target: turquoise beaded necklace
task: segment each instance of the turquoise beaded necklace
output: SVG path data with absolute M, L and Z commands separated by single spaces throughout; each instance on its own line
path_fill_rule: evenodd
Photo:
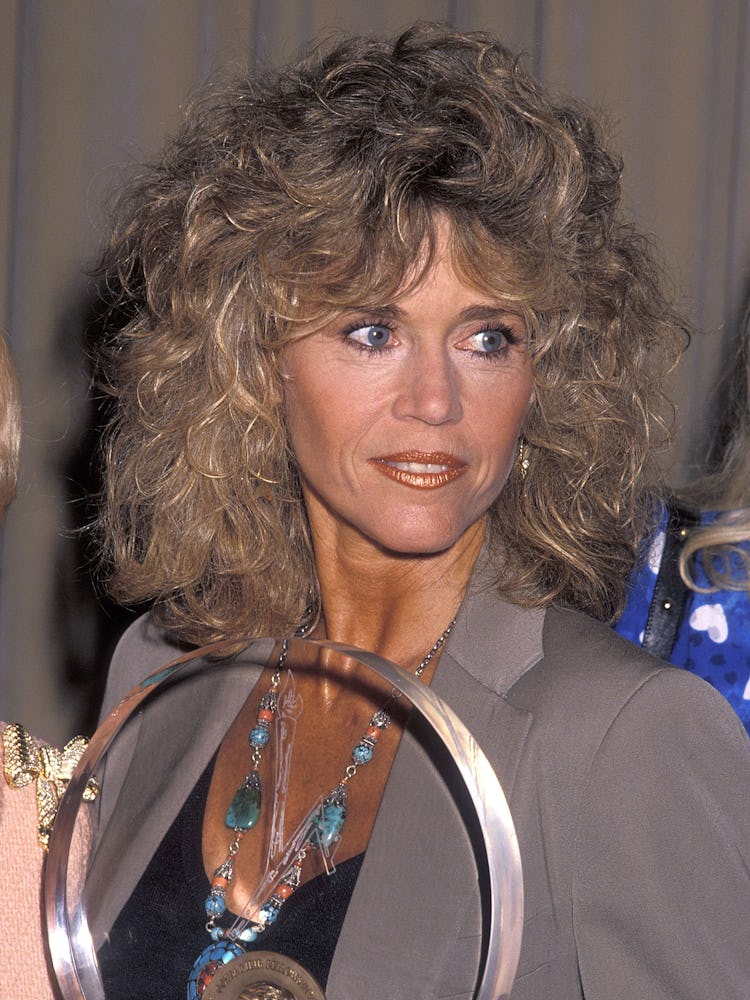
M 215 975 L 227 963 L 245 954 L 246 946 L 253 943 L 276 920 L 283 905 L 301 883 L 303 862 L 311 851 L 320 851 L 328 874 L 332 874 L 328 861 L 331 848 L 340 839 L 346 817 L 346 786 L 360 768 L 370 762 L 383 732 L 390 724 L 390 709 L 401 694 L 394 688 L 383 706 L 373 715 L 365 732 L 352 751 L 351 758 L 339 783 L 311 812 L 303 825 L 300 845 L 294 853 L 292 862 L 283 871 L 273 891 L 260 908 L 256 919 L 237 918 L 226 929 L 217 923 L 226 913 L 226 894 L 234 875 L 234 862 L 244 836 L 259 822 L 262 804 L 262 789 L 259 768 L 263 750 L 270 741 L 272 724 L 278 710 L 278 691 L 288 652 L 288 640 L 284 639 L 268 692 L 260 700 L 255 724 L 247 735 L 251 752 L 250 767 L 227 809 L 225 825 L 234 833 L 225 860 L 215 869 L 210 891 L 205 901 L 206 925 L 211 941 L 195 961 L 187 983 L 187 1000 L 199 1000 Z M 455 627 L 455 617 L 441 634 L 414 672 L 418 679 L 441 648 Z

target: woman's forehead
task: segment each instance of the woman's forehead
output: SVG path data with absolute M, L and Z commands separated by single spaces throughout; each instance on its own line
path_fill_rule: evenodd
M 437 268 L 447 264 L 464 283 L 481 293 L 499 300 L 514 302 L 523 307 L 530 306 L 529 281 L 511 250 L 493 240 L 480 223 L 464 227 L 446 212 L 437 209 L 429 219 L 428 226 L 419 236 L 403 233 L 397 250 L 389 239 L 374 240 L 367 270 L 353 270 L 346 275 L 346 252 L 341 246 L 331 257 L 330 275 L 324 272 L 306 288 L 296 281 L 289 289 L 288 302 L 291 320 L 307 322 L 351 309 L 392 305 L 428 281 Z M 337 267 L 335 257 L 341 257 Z

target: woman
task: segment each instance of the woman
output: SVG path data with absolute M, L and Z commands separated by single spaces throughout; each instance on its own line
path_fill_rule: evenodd
M 750 974 L 740 918 L 750 907 L 747 873 L 750 819 L 734 795 L 738 774 L 750 775 L 746 736 L 725 703 L 705 685 L 625 644 L 604 624 L 620 607 L 640 535 L 642 477 L 655 424 L 661 374 L 680 341 L 680 326 L 661 291 L 647 246 L 618 213 L 620 170 L 586 111 L 552 100 L 493 38 L 418 26 L 392 42 L 356 38 L 319 50 L 280 74 L 207 92 L 157 165 L 143 172 L 123 202 L 104 268 L 128 322 L 115 338 L 106 377 L 117 408 L 109 441 L 105 531 L 114 591 L 122 600 L 153 600 L 153 610 L 125 635 L 113 660 L 105 708 L 186 646 L 293 631 L 368 648 L 417 672 L 459 712 L 493 762 L 509 798 L 524 865 L 525 929 L 514 998 L 743 996 Z M 297 730 L 295 765 L 305 776 L 287 795 L 288 829 L 308 823 L 310 801 L 334 788 L 349 760 L 376 746 L 373 762 L 350 783 L 333 878 L 316 844 L 233 947 L 283 952 L 305 967 L 328 997 L 470 997 L 483 947 L 476 872 L 461 866 L 450 802 L 398 717 L 386 731 L 378 696 L 322 672 L 296 678 L 305 711 Z M 265 874 L 252 839 L 268 837 L 268 809 L 243 840 L 261 788 L 269 785 L 264 746 L 275 738 L 279 662 L 260 679 L 224 740 L 201 721 L 207 713 L 230 724 L 239 705 L 227 697 L 166 712 L 105 775 L 105 797 L 133 820 L 102 845 L 92 877 L 91 914 L 98 936 L 134 942 L 121 956 L 101 948 L 107 995 L 172 996 L 199 996 L 214 971 L 204 959 L 187 969 L 211 933 L 218 944 Z M 175 772 L 167 790 L 154 774 L 156 763 Z M 296 905 L 310 885 L 313 909 Z
M 24 758 L 15 750 L 26 742 L 18 728 L 0 724 L 3 736 L 3 777 L 0 781 L 0 844 L 2 848 L 2 868 L 8 889 L 23 881 L 36 888 L 26 896 L 28 934 L 24 936 L 35 972 L 34 990 L 42 999 L 52 995 L 47 969 L 47 958 L 41 931 L 41 901 L 39 892 L 43 855 L 38 839 L 42 819 L 38 813 L 35 786 L 28 769 L 16 765 Z M 20 441 L 21 410 L 19 386 L 11 354 L 4 336 L 0 333 L 0 524 L 16 492 Z M 17 917 L 12 907 L 3 907 L 0 928 L 0 955 L 3 970 L 11 968 L 20 946 Z M 3 972 L 0 988 L 14 989 L 14 982 L 6 980 Z
M 24 742 L 17 728 L 0 724 L 3 736 L 3 777 L 0 781 L 0 844 L 2 848 L 2 870 L 9 888 L 22 881 L 36 888 L 26 898 L 27 920 L 30 930 L 24 943 L 29 950 L 37 977 L 32 986 L 42 999 L 52 995 L 47 970 L 47 959 L 41 931 L 41 901 L 39 893 L 43 854 L 37 838 L 41 820 L 37 810 L 37 800 L 33 778 L 13 764 L 22 759 L 14 750 Z M 19 386 L 11 354 L 4 336 L 0 332 L 0 525 L 16 492 L 20 443 L 21 406 Z M 11 907 L 4 907 L 0 930 L 0 955 L 3 971 L 11 967 L 20 947 L 17 918 Z M 13 988 L 13 982 L 0 980 L 0 987 Z
M 0 866 L 5 904 L 0 912 L 0 996 L 17 996 L 21 980 L 23 991 L 39 1000 L 50 1000 L 58 996 L 48 952 L 42 914 L 41 886 L 44 860 L 59 800 L 87 743 L 81 736 L 69 741 L 62 751 L 38 743 L 20 724 L 1 724 L 3 776 L 0 780 Z M 0 334 L 0 525 L 16 492 L 21 434 L 21 411 L 20 390 L 13 361 L 5 338 Z M 80 844 L 78 840 L 72 868 L 80 862 Z M 19 976 L 19 956 L 23 956 L 24 972 Z
M 682 496 L 666 504 L 646 560 L 633 576 L 625 609 L 616 627 L 619 634 L 707 680 L 726 697 L 750 733 L 750 507 L 750 409 L 748 405 L 748 379 L 750 375 L 750 309 L 746 310 L 733 384 L 729 388 L 725 422 L 731 433 L 721 452 L 718 470 L 694 484 Z

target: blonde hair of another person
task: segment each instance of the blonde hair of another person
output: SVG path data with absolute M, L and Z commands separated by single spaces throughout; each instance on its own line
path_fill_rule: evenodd
M 20 391 L 15 369 L 7 342 L 0 333 L 0 522 L 15 495 L 17 478 L 20 443 L 21 423 Z
M 698 481 L 686 497 L 703 509 L 717 509 L 721 512 L 715 522 L 691 532 L 681 551 L 679 569 L 685 583 L 698 592 L 709 593 L 722 589 L 750 591 L 750 500 L 750 300 L 745 311 L 740 336 L 735 369 L 737 375 L 730 390 L 726 421 L 730 429 L 727 443 L 721 450 L 720 468 L 715 472 Z M 698 552 L 710 586 L 696 585 L 692 568 Z

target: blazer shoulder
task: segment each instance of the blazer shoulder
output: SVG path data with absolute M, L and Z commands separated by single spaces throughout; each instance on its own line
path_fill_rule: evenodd
M 115 649 L 108 671 L 106 686 L 102 704 L 101 717 L 109 713 L 129 691 L 151 674 L 187 651 L 187 647 L 181 645 L 155 624 L 150 614 L 146 613 L 137 618 L 124 632 Z
M 543 657 L 535 666 L 524 674 L 508 692 L 507 699 L 515 707 L 531 714 L 534 719 L 534 728 L 547 744 L 567 748 L 566 752 L 584 760 L 593 754 L 613 721 L 638 690 L 658 673 L 676 670 L 618 636 L 610 627 L 579 612 L 549 608 L 546 612 L 543 631 Z
M 651 675 L 656 669 L 666 668 L 668 664 L 629 641 L 624 639 L 609 625 L 594 619 L 582 612 L 553 606 L 547 610 L 544 627 L 544 641 L 545 655 L 570 662 L 572 655 L 587 670 L 608 672 L 615 669 L 635 678 Z
M 568 690 L 572 696 L 589 698 L 596 691 L 601 692 L 602 697 L 616 700 L 626 698 L 657 672 L 674 668 L 621 637 L 609 626 L 581 612 L 553 607 L 547 609 L 543 630 L 543 657 L 536 669 L 530 672 L 529 680 L 536 681 L 535 688 L 551 689 L 555 697 Z
M 544 655 L 541 661 L 524 675 L 508 692 L 508 699 L 514 706 L 533 714 L 538 733 L 542 731 L 550 742 L 572 753 L 575 746 L 585 759 L 595 752 L 616 720 L 632 719 L 634 713 L 654 712 L 665 720 L 669 717 L 699 725 L 712 717 L 723 727 L 738 729 L 739 723 L 727 701 L 705 681 L 682 669 L 660 660 L 619 636 L 609 627 L 581 613 L 550 608 L 546 614 L 543 635 Z

